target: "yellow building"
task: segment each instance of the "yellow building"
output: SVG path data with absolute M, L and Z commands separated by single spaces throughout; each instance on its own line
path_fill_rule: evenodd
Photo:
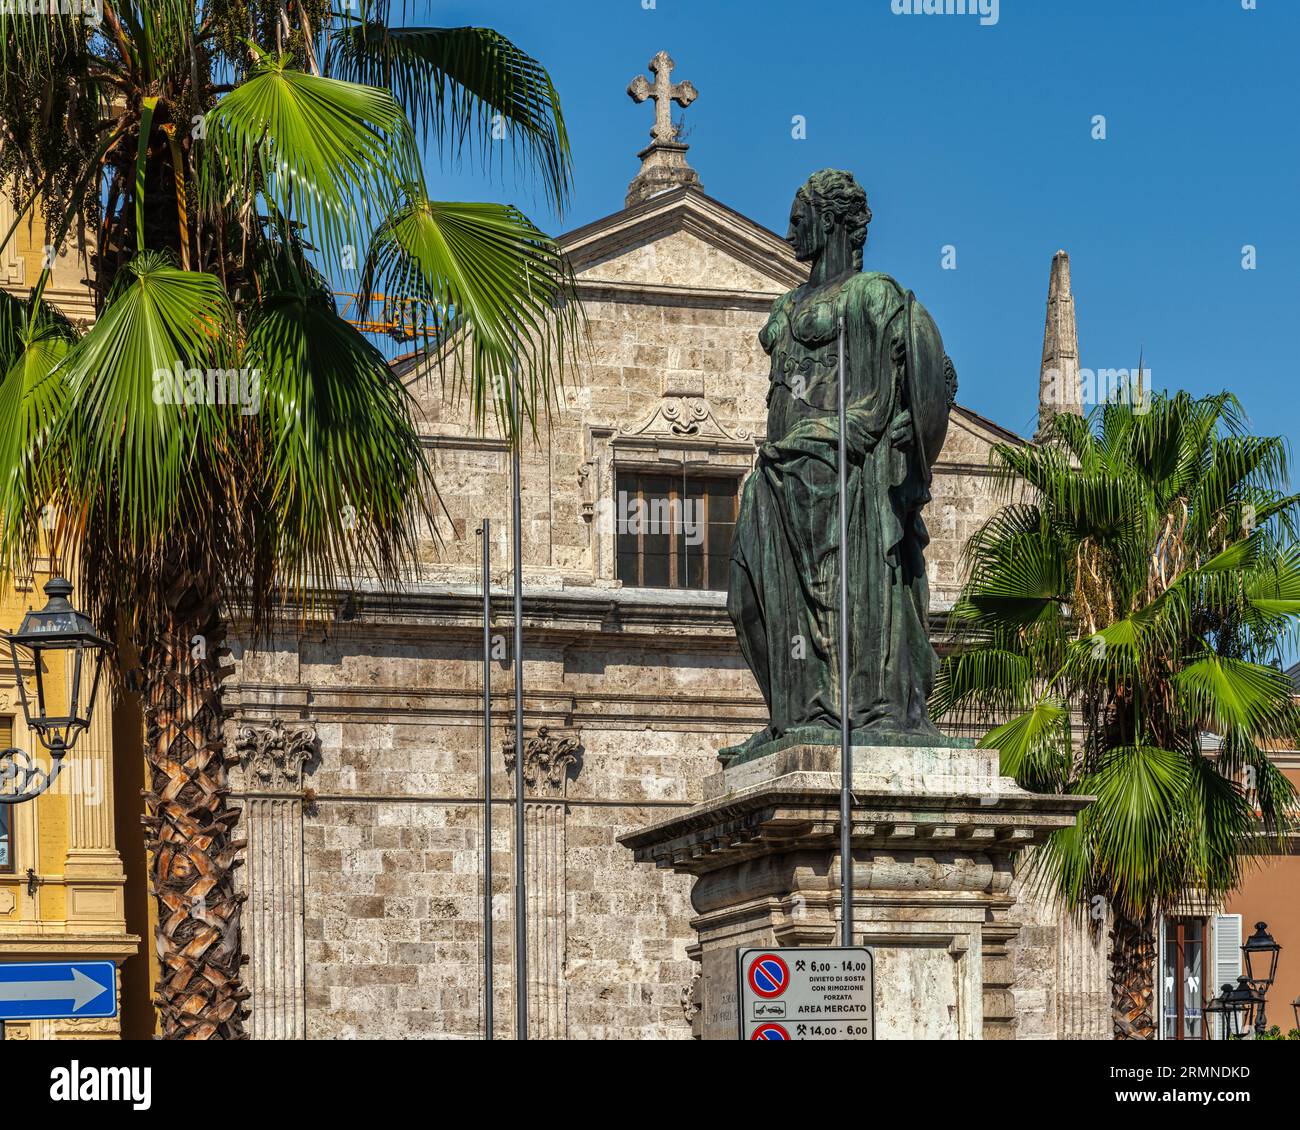
M 111 695 L 101 689 L 89 729 L 80 737 L 51 788 L 35 800 L 15 805 L 0 805 L 0 962 L 102 960 L 122 961 L 137 953 L 139 938 L 126 930 L 123 864 L 116 847 Z M 20 749 L 35 758 L 48 757 L 27 725 L 7 646 L 0 672 L 0 747 Z M 8 1021 L 6 1039 L 113 1038 L 120 1033 L 119 1020 Z M 42 571 L 30 582 L 8 587 L 0 594 L 0 631 L 15 631 L 28 608 L 46 603 L 41 589 L 49 574 Z M 54 703 L 67 700 L 66 670 L 47 670 L 44 675 L 47 694 Z M 35 673 L 23 670 L 25 682 Z
M 127 929 L 124 867 L 118 848 L 112 698 L 102 686 L 90 729 L 78 740 L 53 788 L 33 801 L 13 806 L 0 805 L 0 962 L 123 960 L 138 955 L 140 937 Z M 0 287 L 24 296 L 35 283 L 47 257 L 38 209 L 0 253 Z M 73 240 L 67 250 L 51 256 L 54 266 L 45 297 L 75 321 L 88 322 L 93 316 L 93 305 L 83 282 L 88 264 Z M 26 725 L 8 649 L 4 646 L 0 675 L 0 749 L 15 747 L 35 757 L 45 752 Z M 115 1038 L 122 1030 L 120 1020 L 44 1021 L 8 1021 L 6 1039 Z M 0 586 L 0 631 L 13 632 L 28 608 L 44 606 L 48 563 L 42 563 L 44 570 L 18 584 Z M 66 671 L 50 671 L 45 674 L 47 689 L 57 699 L 66 697 Z M 12 203 L 0 192 L 0 240 L 13 224 Z M 127 775 L 140 780 L 138 739 Z M 148 1035 L 152 1017 L 138 1016 L 137 1034 Z M 138 979 L 146 986 L 147 970 Z

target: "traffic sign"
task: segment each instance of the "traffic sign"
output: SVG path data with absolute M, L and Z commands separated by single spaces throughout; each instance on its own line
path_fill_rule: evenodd
M 750 989 L 759 996 L 765 999 L 779 997 L 789 985 L 789 968 L 779 955 L 771 953 L 763 953 L 750 962 L 747 975 Z
M 110 1018 L 117 1016 L 116 964 L 110 960 L 85 962 L 0 964 L 0 1021 L 27 1019 Z
M 752 1040 L 869 1040 L 874 1038 L 873 958 L 870 951 L 862 947 L 752 949 L 738 951 L 738 962 L 740 1038 Z

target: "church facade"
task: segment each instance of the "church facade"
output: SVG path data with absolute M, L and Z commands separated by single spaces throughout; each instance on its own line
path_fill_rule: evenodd
M 657 128 L 623 209 L 561 237 L 586 313 L 591 346 L 522 460 L 528 989 L 531 1035 L 541 1038 L 689 1038 L 694 1010 L 690 880 L 636 863 L 618 837 L 694 805 L 721 748 L 749 737 L 767 718 L 726 613 L 726 560 L 740 489 L 764 437 L 768 362 L 757 340 L 774 298 L 806 277 L 786 241 L 706 194 L 672 131 Z M 512 1034 L 512 691 L 510 659 L 510 457 L 504 440 L 475 432 L 467 405 L 444 399 L 436 372 L 404 372 L 424 416 L 424 437 L 449 517 L 428 540 L 426 569 L 395 593 L 365 586 L 340 597 L 334 623 L 241 650 L 230 689 L 231 739 L 241 758 L 231 781 L 244 806 L 246 927 L 253 1038 L 476 1037 L 484 1034 L 481 519 L 490 518 L 493 597 L 493 896 L 496 1035 Z M 1110 1035 L 1103 940 L 1052 907 L 1012 890 L 1006 919 L 989 925 L 983 940 L 994 980 L 984 1000 L 986 1038 L 1104 1038 Z M 934 638 L 960 586 L 961 546 L 995 506 L 987 457 L 994 442 L 1026 442 L 957 403 L 926 510 Z M 1067 263 L 1056 260 L 1044 366 L 1053 368 L 1041 400 L 1077 411 L 1077 400 L 1051 383 L 1078 378 Z M 666 55 L 656 73 L 660 109 L 687 84 L 669 85 Z
M 785 240 L 707 195 L 667 112 L 696 98 L 692 84 L 671 81 L 672 61 L 661 52 L 628 94 L 656 103 L 655 127 L 622 209 L 562 237 L 587 317 L 591 345 L 522 459 L 528 992 L 531 1035 L 544 1038 L 687 1038 L 698 1031 L 698 951 L 689 877 L 638 863 L 619 839 L 693 807 L 721 749 L 751 735 L 767 716 L 726 614 L 725 561 L 741 486 L 764 439 L 769 364 L 757 341 L 774 298 L 805 279 Z M 493 912 L 496 1036 L 513 1035 L 513 791 L 509 449 L 500 437 L 477 433 L 466 406 L 445 399 L 436 372 L 397 365 L 417 402 L 447 516 L 425 539 L 423 570 L 393 592 L 364 584 L 338 595 L 334 619 L 241 648 L 228 695 L 232 787 L 243 810 L 246 977 L 254 1038 L 481 1037 L 485 1030 L 481 524 L 491 519 Z M 132 695 L 113 705 L 105 697 L 59 786 L 33 803 L 0 810 L 0 960 L 114 959 L 121 967 L 121 1019 L 10 1022 L 6 1039 L 148 1038 L 154 1032 L 155 916 L 139 819 L 141 716 Z M 995 913 L 982 932 L 984 1038 L 1111 1038 L 1104 921 L 1080 923 L 1018 882 L 997 891 Z M 1207 997 L 1242 973 L 1240 945 L 1252 922 L 1265 918 L 1283 944 L 1294 921 L 1297 835 L 1286 853 L 1265 862 L 1214 916 L 1193 905 L 1159 922 L 1156 989 L 1161 1038 L 1200 1038 Z M 932 639 L 941 648 L 945 615 L 960 590 L 962 547 L 996 505 L 988 463 L 992 444 L 1030 442 L 961 406 L 959 390 L 926 512 Z M 85 242 L 52 249 L 35 213 L 0 252 L 0 289 L 24 297 L 46 263 L 52 268 L 46 296 L 84 330 L 94 317 Z M 1084 392 L 1067 255 L 1051 261 L 1038 414 L 1083 411 Z M 0 671 L 0 748 L 32 749 L 12 677 Z M 53 565 L 40 559 L 33 575 L 0 587 L 0 627 L 14 627 Z M 1300 987 L 1286 961 L 1274 996 L 1285 1001 Z M 1300 754 L 1277 750 L 1278 766 L 1300 783 Z M 13 226 L 13 201 L 0 192 L 0 232 Z

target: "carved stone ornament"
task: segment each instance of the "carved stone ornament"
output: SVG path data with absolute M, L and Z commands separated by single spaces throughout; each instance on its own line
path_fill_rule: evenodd
M 692 1024 L 702 1008 L 699 999 L 699 990 L 702 977 L 697 973 L 687 985 L 681 989 L 681 1005 L 684 1018 L 688 1024 Z
M 557 798 L 563 795 L 570 767 L 581 764 L 580 743 L 577 738 L 552 735 L 548 726 L 541 726 L 535 736 L 525 738 L 524 777 L 527 789 L 536 794 Z M 503 749 L 505 765 L 508 772 L 513 773 L 515 766 L 515 738 L 511 733 L 506 739 Z
M 627 437 L 668 437 L 682 439 L 716 440 L 745 442 L 752 439 L 751 433 L 743 430 L 731 434 L 719 423 L 708 400 L 699 397 L 671 396 L 665 398 L 656 408 L 650 419 L 638 427 L 627 426 L 621 429 L 621 435 Z
M 298 791 L 302 785 L 304 767 L 316 754 L 318 738 L 314 725 L 307 723 L 286 724 L 283 719 L 277 718 L 264 725 L 245 725 L 240 728 L 236 740 L 236 747 L 247 776 L 247 783 L 250 788 Z

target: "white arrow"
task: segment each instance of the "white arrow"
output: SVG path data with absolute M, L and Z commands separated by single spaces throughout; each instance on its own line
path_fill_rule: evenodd
M 73 1012 L 77 1012 L 107 991 L 107 987 L 88 977 L 73 967 L 71 981 L 34 981 L 0 982 L 0 1001 L 39 1002 L 73 1000 Z

